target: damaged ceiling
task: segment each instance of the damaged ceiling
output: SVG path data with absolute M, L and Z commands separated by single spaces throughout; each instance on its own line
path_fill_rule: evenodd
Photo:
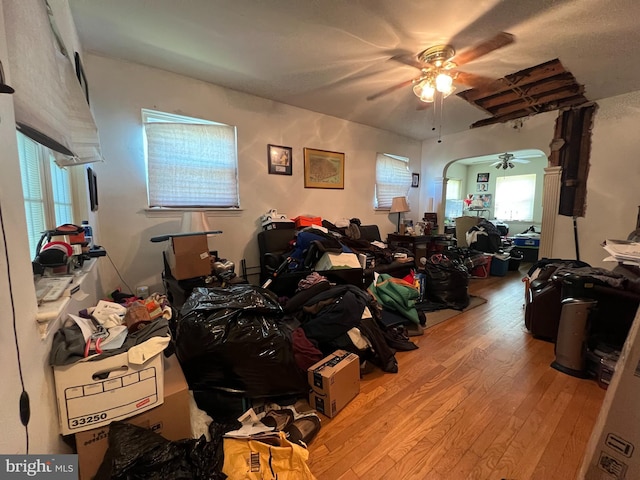
M 492 116 L 476 122 L 470 126 L 473 128 L 520 118 L 566 107 L 572 107 L 587 103 L 588 99 L 584 95 L 584 85 L 579 84 L 571 73 L 567 71 L 558 58 L 545 63 L 510 74 L 482 88 L 474 88 L 462 92 L 457 95 Z

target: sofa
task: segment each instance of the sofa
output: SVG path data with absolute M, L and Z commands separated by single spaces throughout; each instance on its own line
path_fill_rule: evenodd
M 291 250 L 298 230 L 292 229 L 275 229 L 258 232 L 258 242 L 260 262 L 260 280 L 261 284 L 272 278 L 274 272 L 283 264 Z M 340 284 L 353 284 L 365 289 L 373 282 L 374 272 L 385 273 L 401 278 L 409 274 L 416 264 L 412 261 L 390 260 L 391 251 L 386 252 L 388 258 L 380 261 L 380 256 L 375 263 L 367 268 L 362 269 L 356 268 L 319 271 L 321 275 L 326 276 L 330 281 Z M 362 225 L 358 227 L 360 235 L 358 240 L 350 239 L 346 234 L 346 229 L 337 229 L 337 233 L 343 235 L 340 241 L 355 252 L 365 252 L 372 248 L 369 243 L 376 241 L 382 241 L 378 225 Z M 286 271 L 277 275 L 268 288 L 279 295 L 289 295 L 296 291 L 298 282 L 309 274 L 314 268 L 310 264 L 308 267 L 297 271 Z

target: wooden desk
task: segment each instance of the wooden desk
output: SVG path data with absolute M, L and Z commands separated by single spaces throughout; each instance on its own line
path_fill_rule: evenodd
M 420 266 L 420 257 L 428 257 L 430 243 L 432 239 L 431 235 L 412 236 L 408 235 L 393 234 L 389 234 L 387 238 L 387 243 L 390 248 L 404 248 L 412 252 L 416 266 Z

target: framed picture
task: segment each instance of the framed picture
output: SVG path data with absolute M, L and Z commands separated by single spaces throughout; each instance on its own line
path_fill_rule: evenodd
M 311 188 L 336 189 L 344 189 L 344 163 L 345 157 L 344 153 L 327 151 L 308 148 L 304 148 L 304 188 Z
M 478 183 L 483 182 L 489 182 L 489 173 L 478 173 L 477 176 L 477 181 Z
M 89 195 L 91 211 L 98 211 L 98 197 L 97 176 L 90 166 L 87 170 L 88 183 Z
M 488 191 L 488 182 L 484 182 L 486 183 L 477 183 L 477 192 L 484 192 Z
M 411 187 L 415 188 L 419 187 L 419 183 L 420 175 L 419 173 L 412 173 L 412 182 Z
M 470 199 L 470 203 L 468 203 L 470 209 L 486 209 L 491 208 L 492 202 L 492 194 L 469 194 L 468 197 Z
M 75 64 L 76 74 L 81 85 L 84 91 L 87 103 L 89 104 L 89 94 L 87 81 L 86 77 L 81 61 L 80 57 L 78 52 L 75 52 L 74 58 L 75 60 Z
M 288 147 L 268 144 L 268 174 L 292 175 L 292 148 Z

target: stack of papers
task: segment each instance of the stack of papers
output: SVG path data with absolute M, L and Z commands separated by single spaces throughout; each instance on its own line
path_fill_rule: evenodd
M 611 255 L 603 260 L 605 261 L 613 261 L 631 265 L 640 265 L 640 243 L 629 241 L 608 239 L 603 246 L 606 251 Z

